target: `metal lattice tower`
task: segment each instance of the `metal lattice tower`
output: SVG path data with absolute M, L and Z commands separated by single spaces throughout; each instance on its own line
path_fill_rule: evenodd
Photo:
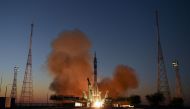
M 169 103 L 171 99 L 170 91 L 169 86 L 167 75 L 166 67 L 165 65 L 163 53 L 160 40 L 160 35 L 159 24 L 158 11 L 156 11 L 156 19 L 157 35 L 157 45 L 158 49 L 157 47 L 158 52 L 157 50 L 158 55 L 157 60 L 157 91 L 163 94 L 166 100 L 165 104 L 166 103 Z
M 18 67 L 16 65 L 14 68 L 14 75 L 12 87 L 11 93 L 10 97 L 11 95 L 11 98 L 15 98 L 16 101 L 17 97 L 17 79 Z
M 179 98 L 183 98 L 182 87 L 179 73 L 179 64 L 177 60 L 174 60 L 172 63 L 172 65 L 176 74 L 176 82 L 175 80 L 176 84 L 175 91 L 175 96 Z
M 31 32 L 30 36 L 29 49 L 27 61 L 26 66 L 24 77 L 22 88 L 20 100 L 20 103 L 29 105 L 33 100 L 33 87 L 32 72 L 32 42 L 33 26 L 33 22 L 31 25 Z

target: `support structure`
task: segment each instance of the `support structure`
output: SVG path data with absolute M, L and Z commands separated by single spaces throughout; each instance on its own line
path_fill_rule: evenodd
M 176 74 L 176 78 L 175 85 L 176 85 L 175 90 L 175 97 L 182 98 L 183 98 L 182 87 L 179 73 L 179 64 L 177 60 L 174 60 L 172 63 L 173 68 Z
M 166 103 L 169 103 L 171 99 L 170 91 L 169 86 L 167 75 L 166 67 L 165 65 L 163 53 L 160 40 L 160 35 L 159 24 L 158 11 L 156 11 L 156 19 L 157 35 L 157 54 L 158 52 L 157 61 L 157 92 L 159 92 L 163 94 L 166 100 L 165 104 Z
M 15 98 L 15 102 L 17 98 L 17 79 L 18 67 L 16 65 L 14 68 L 14 75 L 12 87 L 11 93 L 10 97 L 11 95 L 11 98 Z
M 21 104 L 30 105 L 30 104 L 33 100 L 33 87 L 32 72 L 32 43 L 33 27 L 33 22 L 31 25 L 31 32 L 30 36 L 29 49 L 27 61 L 26 66 L 24 77 L 22 88 L 21 94 L 20 101 Z

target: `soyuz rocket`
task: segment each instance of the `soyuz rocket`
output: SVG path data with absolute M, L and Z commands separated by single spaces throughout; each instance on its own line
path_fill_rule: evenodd
M 96 96 L 98 94 L 98 90 L 97 79 L 97 63 L 96 52 L 94 55 L 94 92 Z
M 101 93 L 98 88 L 97 77 L 97 63 L 96 52 L 94 55 L 93 65 L 94 63 L 94 71 L 93 76 L 94 76 L 93 80 L 94 78 L 93 86 L 91 83 L 89 79 L 90 78 L 87 78 L 88 84 L 88 95 L 87 97 L 84 91 L 83 94 L 84 92 L 84 96 L 83 96 L 87 101 L 87 107 L 95 107 L 93 106 L 97 105 L 97 103 L 101 105 L 102 106 L 105 100 L 105 99 L 106 98 L 107 98 L 107 91 L 106 93 L 105 98 L 104 98 L 102 100 L 101 95 Z

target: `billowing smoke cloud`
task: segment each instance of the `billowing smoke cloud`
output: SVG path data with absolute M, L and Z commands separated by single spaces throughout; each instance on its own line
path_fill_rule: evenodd
M 127 66 L 122 65 L 118 65 L 115 70 L 112 78 L 104 78 L 99 84 L 99 89 L 104 92 L 107 91 L 109 91 L 109 96 L 114 98 L 125 95 L 127 90 L 129 89 L 133 89 L 138 87 L 138 81 L 136 76 L 135 73 L 134 69 L 131 68 Z
M 78 30 L 74 30 L 70 31 L 66 31 L 60 34 L 59 37 L 54 40 L 52 44 L 52 50 L 48 58 L 48 65 L 47 65 L 49 70 L 54 76 L 54 81 L 50 84 L 50 89 L 56 92 L 56 94 L 67 95 L 77 96 L 81 96 L 82 95 L 82 91 L 87 90 L 87 78 L 91 78 L 92 76 L 92 64 L 90 52 L 91 44 L 89 40 L 84 33 Z
M 91 53 L 90 55 L 91 44 L 89 40 L 84 33 L 78 30 L 74 30 L 70 31 L 66 31 L 62 33 L 53 41 L 52 46 L 52 50 L 49 56 L 47 62 L 48 70 L 54 75 L 54 79 L 50 86 L 50 89 L 54 91 L 57 94 L 69 96 L 71 95 L 74 96 L 82 96 L 82 92 L 87 90 L 88 86 L 87 85 L 87 78 L 91 78 L 90 79 L 92 83 L 93 71 L 92 65 L 93 63 Z M 105 78 L 99 83 L 98 83 L 100 91 L 104 92 L 108 90 L 109 92 L 109 96 L 112 97 L 116 97 L 124 95 L 127 90 L 129 89 L 138 87 L 138 82 L 135 73 L 135 71 L 131 68 L 127 66 L 122 65 L 118 65 L 115 70 L 113 74 L 112 78 Z

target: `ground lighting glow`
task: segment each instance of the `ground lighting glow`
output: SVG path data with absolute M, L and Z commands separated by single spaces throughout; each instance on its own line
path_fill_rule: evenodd
M 103 106 L 103 102 L 98 100 L 97 100 L 93 103 L 93 107 L 99 108 Z

